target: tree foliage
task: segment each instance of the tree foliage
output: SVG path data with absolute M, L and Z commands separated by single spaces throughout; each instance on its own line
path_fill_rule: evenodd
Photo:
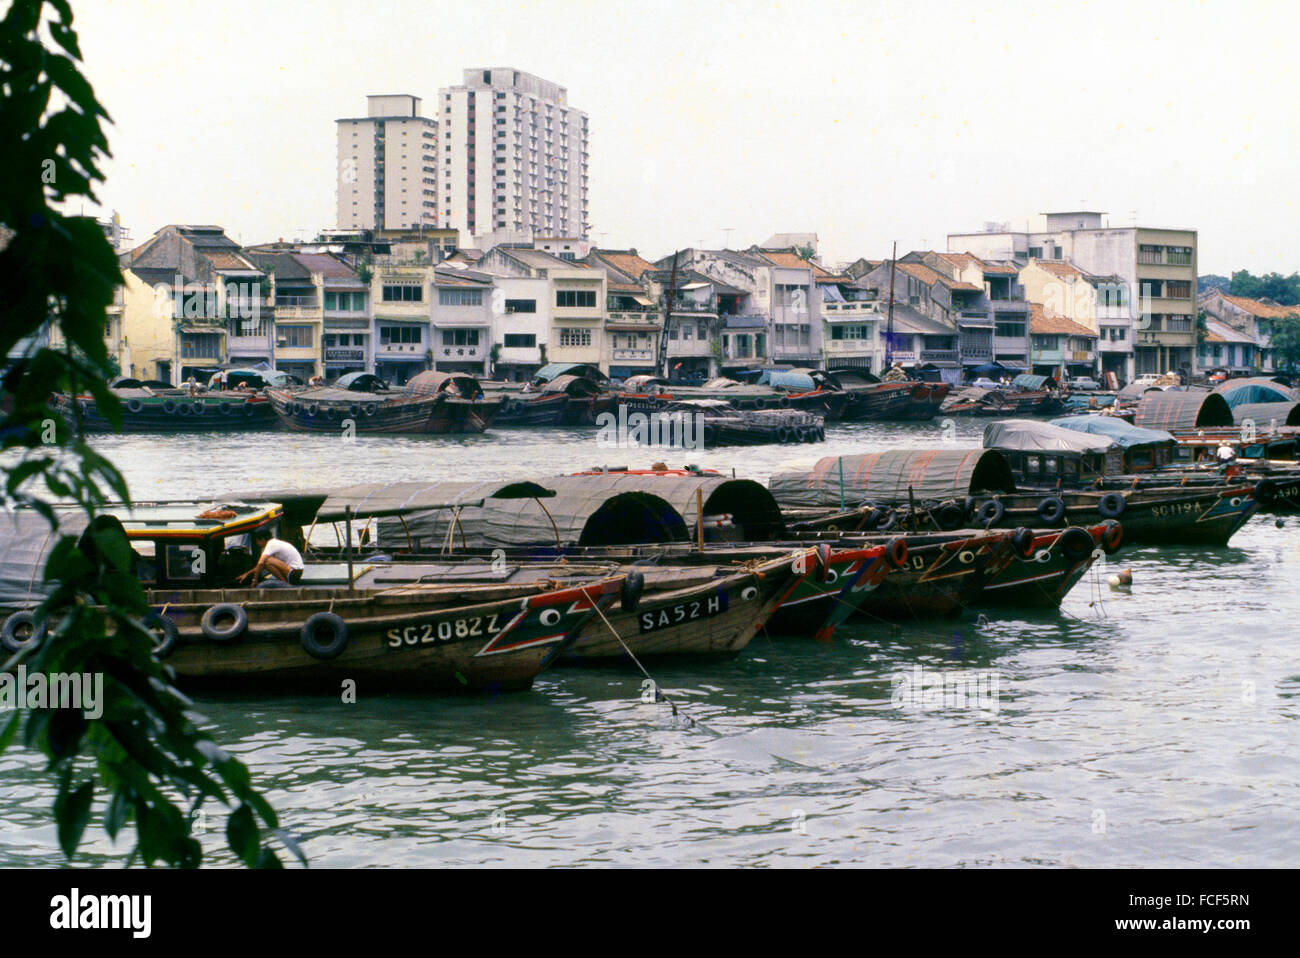
M 1300 273 L 1293 272 L 1290 276 L 1284 276 L 1276 272 L 1271 272 L 1262 276 L 1255 276 L 1245 269 L 1232 273 L 1229 294 L 1255 299 L 1271 299 L 1279 304 L 1288 306 L 1300 304 Z
M 102 126 L 110 120 L 79 68 L 80 52 L 68 0 L 14 0 L 0 25 L 0 148 L 7 170 L 0 180 L 0 219 L 9 241 L 0 252 L 0 302 L 5 303 L 5 322 L 0 327 L 0 356 L 27 342 L 25 356 L 4 375 L 12 408 L 0 424 L 0 448 L 6 453 L 5 506 L 38 510 L 58 536 L 43 572 L 49 595 L 36 611 L 38 642 L 3 663 L 6 670 L 25 664 L 27 672 L 103 674 L 103 715 L 90 719 L 79 709 L 16 709 L 0 722 L 0 751 L 17 741 L 44 754 L 58 787 L 53 809 L 63 854 L 74 857 L 100 800 L 102 826 L 111 839 L 133 826 L 135 841 L 129 860 L 196 867 L 203 855 L 193 827 L 203 803 L 214 800 L 230 808 L 226 840 L 239 859 L 250 866 L 277 866 L 280 862 L 265 840 L 277 833 L 297 855 L 297 848 L 279 829 L 275 813 L 252 786 L 247 768 L 202 734 L 191 702 L 174 687 L 174 674 L 154 657 L 146 596 L 132 569 L 132 552 L 120 535 L 94 521 L 79 538 L 60 530 L 59 499 L 91 517 L 111 497 L 126 501 L 129 493 L 122 475 L 51 411 L 48 397 L 58 389 L 89 394 L 112 423 L 120 424 L 121 407 L 106 383 L 114 368 L 103 339 L 107 307 L 121 278 L 113 250 L 94 219 L 62 214 L 60 207 L 75 198 L 94 199 L 108 145 Z M 42 333 L 54 327 L 62 334 L 57 348 Z
M 1273 320 L 1270 338 L 1270 347 L 1274 353 L 1275 364 L 1279 368 L 1294 372 L 1300 369 L 1300 318 L 1288 317 Z

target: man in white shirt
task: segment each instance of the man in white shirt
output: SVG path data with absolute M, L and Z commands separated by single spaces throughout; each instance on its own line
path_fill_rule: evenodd
M 287 584 L 296 584 L 301 581 L 304 565 L 300 552 L 290 543 L 272 536 L 268 530 L 264 528 L 258 530 L 254 535 L 254 542 L 264 543 L 259 560 L 253 568 L 239 577 L 236 581 L 241 582 L 251 577 L 254 583 L 259 582 L 265 572 L 269 572 L 276 577 Z

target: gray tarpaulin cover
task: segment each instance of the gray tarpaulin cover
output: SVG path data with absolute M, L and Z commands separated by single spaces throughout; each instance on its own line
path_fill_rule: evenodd
M 988 450 L 910 450 L 904 449 L 854 456 L 822 458 L 810 469 L 780 473 L 769 479 L 769 488 L 780 504 L 794 506 L 856 506 L 866 500 L 877 504 L 908 502 L 910 487 L 918 503 L 930 499 L 962 498 L 980 491 L 1014 492 L 1015 484 L 1006 461 L 999 453 Z
M 1063 417 L 1050 421 L 1052 425 L 1081 432 L 1104 436 L 1113 440 L 1121 447 L 1126 449 L 1134 446 L 1161 443 L 1169 443 L 1174 441 L 1174 437 L 1168 432 L 1135 426 L 1118 417 L 1093 415 Z
M 1266 377 L 1248 377 L 1227 380 L 1215 387 L 1214 392 L 1223 395 L 1229 406 L 1234 407 L 1239 405 L 1291 401 L 1300 400 L 1300 392 Z
M 1278 426 L 1293 426 L 1300 425 L 1300 403 L 1292 402 L 1262 402 L 1237 404 L 1231 408 L 1235 423 L 1240 424 L 1247 420 L 1253 420 L 1258 430 L 1265 430 L 1271 427 L 1274 423 Z
M 1231 410 L 1222 395 L 1210 392 L 1165 390 L 1147 392 L 1142 395 L 1134 415 L 1134 424 L 1146 428 L 1169 430 L 1186 430 L 1201 427 L 1232 426 L 1233 422 Z
M 705 516 L 729 515 L 750 539 L 768 539 L 783 527 L 778 506 L 766 489 L 756 482 L 715 476 L 657 476 L 613 473 L 584 476 L 564 476 L 543 480 L 542 485 L 556 495 L 541 500 L 525 498 L 504 499 L 484 498 L 481 504 L 460 509 L 453 547 L 553 546 L 559 544 L 601 545 L 686 540 L 693 536 L 697 513 L 696 490 L 702 491 Z M 421 548 L 433 547 L 445 540 L 454 512 L 445 509 L 438 511 L 415 511 L 402 517 L 379 520 L 377 542 L 387 547 L 404 548 L 409 538 L 421 540 Z
M 35 606 L 45 598 L 47 591 L 42 579 L 45 562 L 61 534 L 79 534 L 87 525 L 87 518 L 81 514 L 60 516 L 60 530 L 52 533 L 46 519 L 29 510 L 16 510 L 11 513 L 0 514 L 0 607 L 7 611 Z
M 1113 440 L 1105 436 L 1095 436 L 1033 420 L 1014 419 L 989 423 L 984 430 L 983 441 L 984 448 L 1021 452 L 1036 452 L 1103 453 L 1117 446 Z

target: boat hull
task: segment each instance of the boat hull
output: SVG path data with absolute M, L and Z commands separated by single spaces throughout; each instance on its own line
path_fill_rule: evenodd
M 342 682 L 352 680 L 361 694 L 384 691 L 504 691 L 525 689 L 596 613 L 596 604 L 612 602 L 621 580 L 609 580 L 577 588 L 483 601 L 462 598 L 456 590 L 408 588 L 358 591 L 303 589 L 197 591 L 192 593 L 152 594 L 151 605 L 177 625 L 178 642 L 164 661 L 175 670 L 182 685 L 208 688 L 301 691 L 338 693 Z M 335 657 L 323 660 L 308 653 L 300 636 L 309 614 L 331 611 L 347 623 L 347 645 Z M 248 629 L 234 641 L 215 642 L 204 635 L 200 624 L 205 611 L 221 602 L 238 602 L 248 615 Z
M 698 585 L 658 594 L 646 593 L 633 611 L 618 607 L 588 623 L 562 654 L 562 662 L 587 662 L 605 660 L 627 661 L 629 651 L 639 660 L 646 657 L 686 655 L 690 656 L 727 657 L 740 653 L 775 610 L 794 579 L 810 574 L 806 558 L 802 570 L 795 569 L 800 559 L 789 557 L 758 564 L 751 570 L 729 575 Z
M 974 602 L 979 605 L 1013 605 L 1019 607 L 1058 608 L 1065 596 L 1082 578 L 1099 556 L 1099 550 L 1106 550 L 1110 526 L 1101 524 L 1085 529 L 1092 540 L 1094 548 L 1082 556 L 1068 554 L 1062 543 L 1063 531 L 1034 530 L 1033 553 L 1028 557 L 1016 554 L 1005 568 L 991 578 Z M 1111 551 L 1119 545 L 1117 540 L 1110 547 Z
M 474 400 L 450 397 L 443 394 L 424 396 L 417 395 L 375 398 L 374 394 L 360 393 L 352 400 L 315 399 L 311 394 L 280 390 L 268 390 L 268 396 L 282 426 L 293 431 L 341 434 L 350 427 L 357 434 L 431 434 L 482 433 L 491 425 L 501 405 L 501 400 Z
M 276 425 L 276 416 L 270 402 L 264 396 L 241 393 L 209 393 L 201 396 L 162 396 L 145 400 L 136 399 L 123 401 L 121 430 L 116 429 L 100 411 L 94 401 L 86 397 L 79 398 L 81 430 L 88 433 L 124 433 L 239 432 L 269 429 Z M 54 409 L 74 428 L 78 417 L 71 396 L 57 395 L 53 403 Z

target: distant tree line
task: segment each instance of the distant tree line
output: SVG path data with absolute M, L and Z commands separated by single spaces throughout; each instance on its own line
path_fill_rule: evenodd
M 1300 304 L 1300 273 L 1294 272 L 1289 276 L 1284 276 L 1276 272 L 1271 272 L 1258 277 L 1243 269 L 1233 273 L 1227 290 L 1228 294 L 1255 299 L 1270 299 L 1281 305 L 1292 306 Z

